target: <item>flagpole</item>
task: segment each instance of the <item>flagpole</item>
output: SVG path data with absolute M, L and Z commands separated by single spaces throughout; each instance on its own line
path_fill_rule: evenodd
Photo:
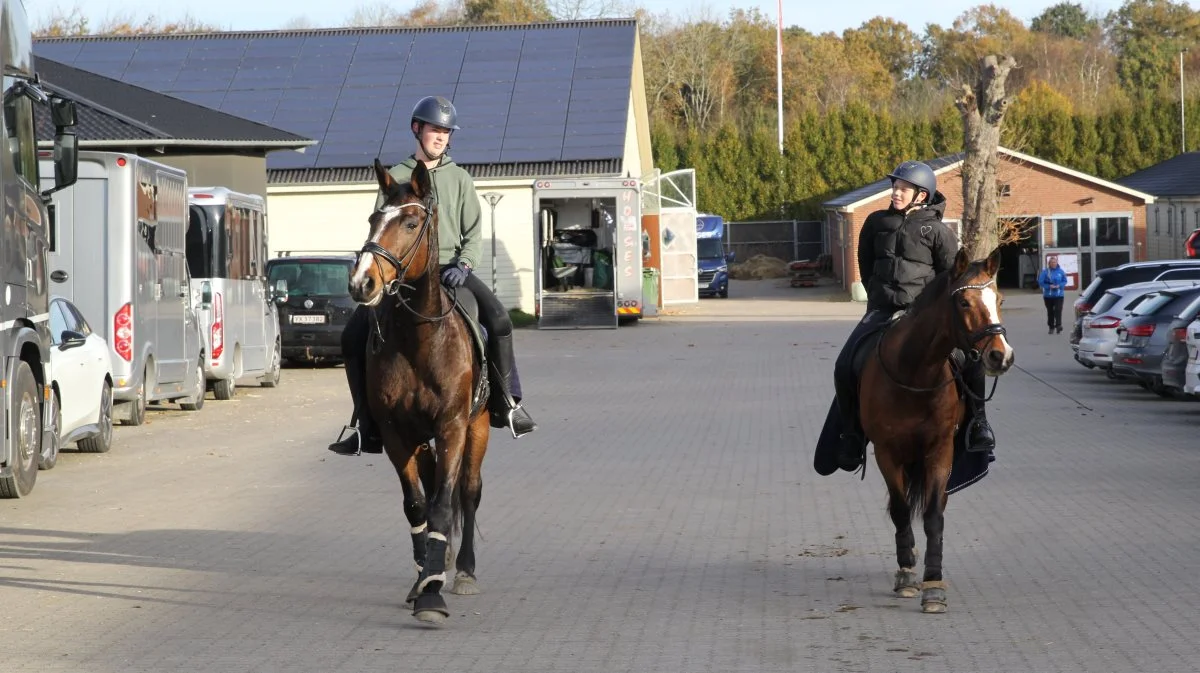
M 782 155 L 784 151 L 784 134 L 783 101 L 782 53 L 782 34 L 783 30 L 782 13 L 782 0 L 778 0 L 777 9 L 777 101 L 778 135 L 779 150 Z

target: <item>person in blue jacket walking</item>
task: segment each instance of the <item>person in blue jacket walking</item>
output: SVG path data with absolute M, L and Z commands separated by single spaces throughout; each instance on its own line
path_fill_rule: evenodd
M 1043 268 L 1038 277 L 1038 283 L 1042 290 L 1047 316 L 1049 334 L 1062 333 L 1062 313 L 1064 301 L 1064 293 L 1067 282 L 1067 275 L 1058 265 L 1057 256 L 1051 255 L 1047 257 L 1047 267 Z

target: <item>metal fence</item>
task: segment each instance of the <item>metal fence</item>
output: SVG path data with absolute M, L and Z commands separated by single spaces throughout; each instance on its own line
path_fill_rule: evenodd
M 758 254 L 774 257 L 787 261 L 815 259 L 828 250 L 823 223 L 819 221 L 782 220 L 778 221 L 762 221 L 728 222 L 726 229 L 726 250 L 735 252 L 737 261 L 744 261 Z

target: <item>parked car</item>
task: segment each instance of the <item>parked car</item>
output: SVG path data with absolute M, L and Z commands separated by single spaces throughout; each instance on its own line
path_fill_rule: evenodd
M 1190 324 L 1187 328 L 1186 343 L 1188 355 L 1188 360 L 1185 370 L 1182 391 L 1186 394 L 1200 397 L 1200 319 Z
M 1163 386 L 1171 393 L 1184 393 L 1188 382 L 1187 368 L 1191 362 L 1192 354 L 1189 350 L 1188 340 L 1190 325 L 1200 319 L 1200 297 L 1197 297 L 1193 302 L 1183 309 L 1167 327 L 1166 332 L 1168 344 L 1163 357 L 1161 374 Z
M 1188 309 L 1200 295 L 1200 287 L 1155 292 L 1144 299 L 1123 318 L 1117 329 L 1117 344 L 1112 353 L 1112 369 L 1116 375 L 1132 377 L 1145 387 L 1162 396 L 1168 396 L 1172 393 L 1163 385 L 1162 372 L 1163 361 L 1169 338 L 1169 326 L 1176 317 Z
M 52 339 L 50 361 L 52 396 L 52 414 L 57 440 L 44 450 L 39 462 L 39 469 L 50 469 L 57 463 L 58 448 L 74 442 L 81 452 L 104 453 L 111 448 L 113 428 L 113 376 L 108 344 L 90 325 L 76 306 L 63 297 L 52 297 L 49 310 L 49 323 Z
M 341 361 L 342 357 L 340 340 L 342 332 L 356 306 L 348 291 L 348 280 L 355 258 L 352 254 L 336 255 L 283 256 L 269 260 L 267 264 L 268 283 L 273 293 L 278 309 L 283 360 L 293 362 Z
M 1097 271 L 1091 283 L 1081 291 L 1074 304 L 1075 324 L 1069 341 L 1074 347 L 1082 337 L 1082 318 L 1085 313 L 1094 312 L 1094 307 L 1108 290 L 1132 284 L 1157 280 L 1182 280 L 1193 279 L 1200 280 L 1200 259 L 1183 259 L 1179 260 L 1161 260 L 1145 262 L 1135 262 Z
M 1076 347 L 1075 360 L 1088 368 L 1099 367 L 1114 375 L 1110 368 L 1112 351 L 1115 347 L 1117 339 L 1116 330 L 1122 318 L 1148 296 L 1157 291 L 1168 289 L 1177 283 L 1150 281 L 1111 289 L 1104 294 L 1089 311 L 1080 318 L 1081 337 Z
M 1189 235 L 1184 244 L 1184 253 L 1186 258 L 1191 259 L 1196 259 L 1200 258 L 1200 226 Z

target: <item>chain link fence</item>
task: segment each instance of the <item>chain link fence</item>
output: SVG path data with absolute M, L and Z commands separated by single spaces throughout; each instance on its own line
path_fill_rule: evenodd
M 726 250 L 735 252 L 737 261 L 743 261 L 760 254 L 781 259 L 787 262 L 798 260 L 814 260 L 827 251 L 829 244 L 825 235 L 825 227 L 822 221 L 779 220 L 775 221 L 760 221 L 728 222 L 726 228 Z

